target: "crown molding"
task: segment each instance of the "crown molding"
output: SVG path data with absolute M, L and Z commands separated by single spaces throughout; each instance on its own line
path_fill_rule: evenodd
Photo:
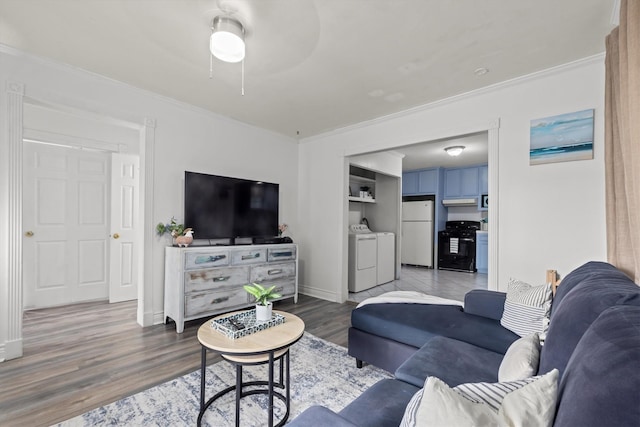
M 560 65 L 500 82 L 471 91 L 456 95 L 395 113 L 383 116 L 309 137 L 300 140 L 300 144 L 310 143 L 331 136 L 335 136 L 347 133 L 374 125 L 384 123 L 418 113 L 438 108 L 453 103 L 458 102 L 498 90 L 545 78 L 559 74 L 578 68 L 597 63 L 604 63 L 605 53 L 603 52 L 598 54 Z

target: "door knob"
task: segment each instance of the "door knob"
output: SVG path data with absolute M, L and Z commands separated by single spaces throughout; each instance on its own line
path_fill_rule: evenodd
M 25 231 L 25 236 L 27 237 L 31 237 L 35 234 L 31 231 L 27 231 L 26 233 Z
M 114 239 L 119 239 L 119 237 L 120 237 L 118 233 L 114 233 L 113 236 Z

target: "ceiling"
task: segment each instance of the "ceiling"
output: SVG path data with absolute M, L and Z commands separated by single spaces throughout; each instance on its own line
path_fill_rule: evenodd
M 64 0 L 0 0 L 0 44 L 77 67 L 282 134 L 302 138 L 406 110 L 427 103 L 603 52 L 605 37 L 614 26 L 616 0 L 548 0 L 526 1 L 500 0 Z M 210 56 L 208 50 L 211 20 L 220 14 L 238 18 L 246 26 L 245 95 L 241 96 L 241 65 L 213 61 L 213 78 L 209 78 Z M 477 68 L 487 68 L 490 72 L 476 76 Z
M 488 163 L 488 132 L 478 133 L 451 138 L 436 140 L 405 147 L 393 149 L 394 152 L 401 153 L 405 156 L 402 160 L 402 171 L 436 167 L 443 167 L 447 168 L 468 166 Z M 447 154 L 444 149 L 451 146 L 464 146 L 465 148 L 459 156 L 453 157 Z

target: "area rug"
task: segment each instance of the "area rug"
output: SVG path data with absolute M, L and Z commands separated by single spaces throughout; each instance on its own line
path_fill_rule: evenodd
M 366 364 L 362 369 L 356 368 L 355 360 L 346 354 L 346 349 L 309 334 L 305 333 L 301 340 L 290 348 L 291 390 L 290 421 L 311 405 L 323 405 L 335 411 L 339 411 L 377 381 L 392 376 L 385 371 Z M 200 371 L 198 370 L 66 421 L 56 425 L 65 427 L 88 426 L 196 426 L 199 409 L 200 383 Z M 201 425 L 215 427 L 235 425 L 235 393 L 231 392 L 214 402 L 204 415 Z M 266 426 L 268 405 L 267 396 L 254 395 L 242 398 L 240 420 L 242 426 Z M 221 361 L 207 368 L 207 399 L 215 393 L 235 383 L 235 368 L 227 362 Z M 244 381 L 265 380 L 268 376 L 267 366 L 261 365 L 242 368 Z M 284 404 L 278 399 L 274 399 L 276 423 L 284 412 Z

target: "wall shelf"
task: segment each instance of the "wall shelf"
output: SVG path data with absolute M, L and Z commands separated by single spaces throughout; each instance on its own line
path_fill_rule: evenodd
M 376 203 L 376 200 L 373 198 L 366 198 L 351 196 L 349 196 L 348 199 L 351 202 L 373 203 Z

